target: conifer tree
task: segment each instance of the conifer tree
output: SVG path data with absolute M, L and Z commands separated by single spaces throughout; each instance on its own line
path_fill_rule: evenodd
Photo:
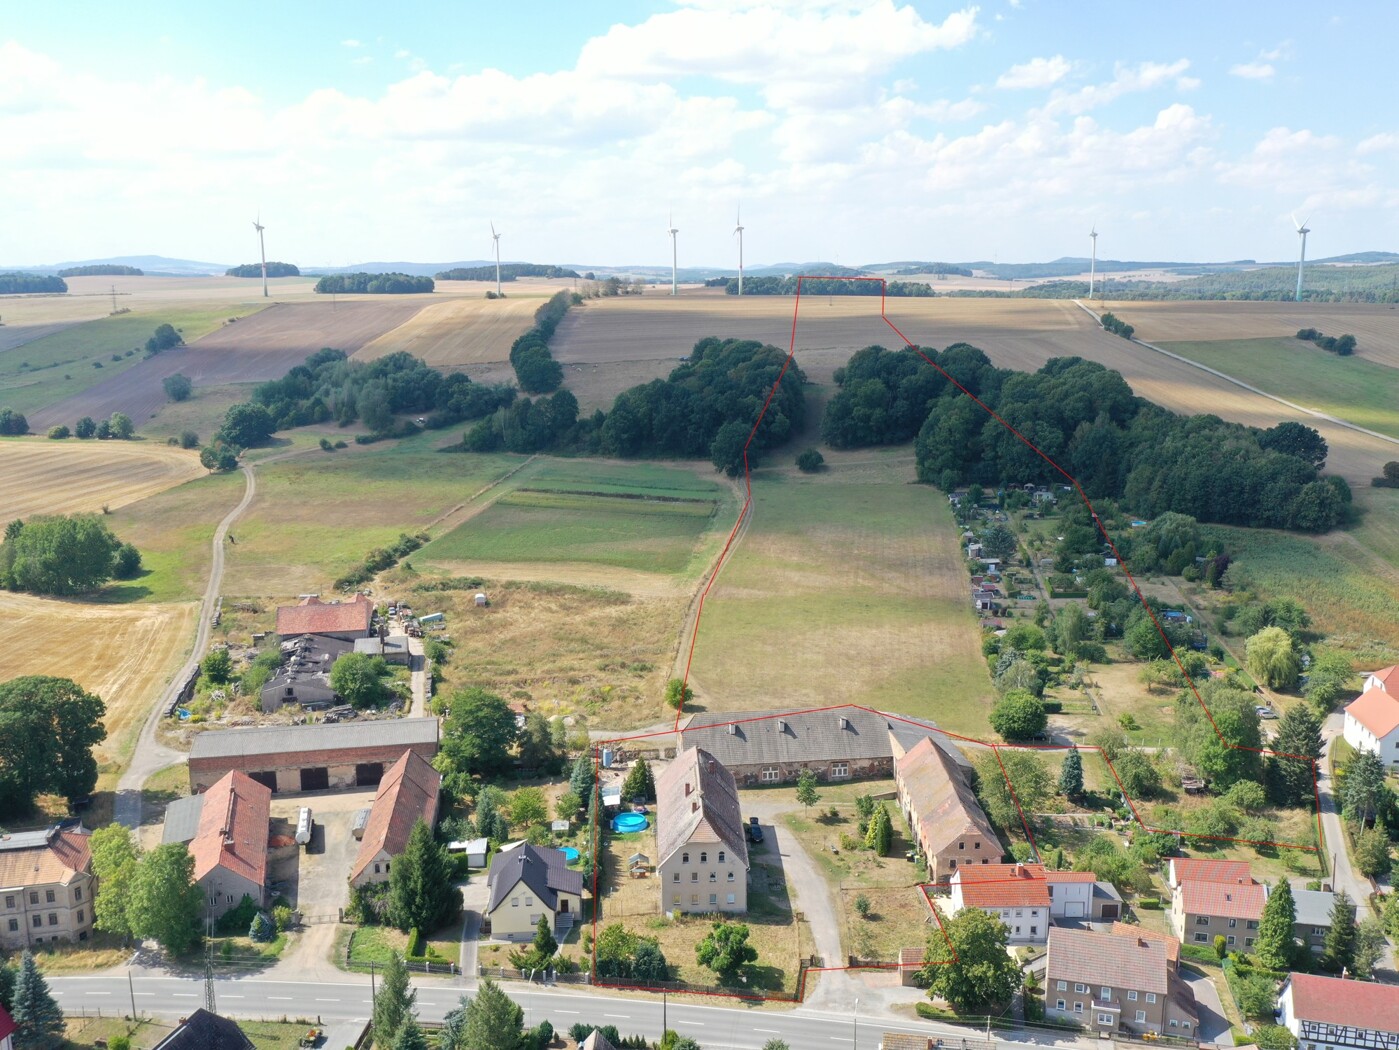
M 389 961 L 384 968 L 378 990 L 373 1003 L 372 1024 L 375 1044 L 392 1048 L 394 1039 L 406 1021 L 412 1017 L 417 991 L 411 988 L 408 971 L 403 958 L 396 953 L 390 953 Z
M 632 768 L 623 784 L 622 793 L 623 798 L 629 801 L 638 798 L 650 801 L 655 800 L 655 787 L 654 776 L 648 764 L 644 758 L 638 758 Z
M 12 1016 L 18 1027 L 18 1047 L 41 1047 L 54 1044 L 64 1031 L 63 1013 L 49 990 L 47 984 L 30 951 L 26 950 L 22 956 L 15 986 Z
M 464 1046 L 473 1050 L 478 1047 L 494 1050 L 517 1050 L 520 1046 L 524 1012 L 490 979 L 482 979 L 476 996 L 466 1007 Z
M 393 863 L 390 874 L 389 893 L 389 915 L 401 930 L 417 929 L 425 935 L 436 929 L 451 917 L 461 907 L 461 893 L 455 886 L 452 861 L 444 847 L 435 841 L 427 823 L 420 818 L 414 825 L 403 853 Z
M 1277 884 L 1268 897 L 1264 907 L 1254 948 L 1254 953 L 1262 965 L 1272 970 L 1285 970 L 1290 968 L 1295 953 L 1294 926 L 1296 918 L 1294 897 L 1286 877 L 1280 877 Z
M 1081 796 L 1084 789 L 1084 780 L 1082 762 L 1079 752 L 1075 749 L 1070 751 L 1065 757 L 1061 766 L 1059 782 L 1059 791 L 1066 798 L 1072 800 Z
M 1354 969 L 1357 930 L 1352 899 L 1344 890 L 1335 895 L 1333 906 L 1330 916 L 1330 926 L 1324 938 L 1322 961 L 1324 965 L 1334 972 Z

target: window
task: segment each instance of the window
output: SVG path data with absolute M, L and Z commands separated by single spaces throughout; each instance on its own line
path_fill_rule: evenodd
M 1252 920 L 1247 920 L 1247 929 L 1254 930 L 1258 929 L 1259 924 L 1258 921 Z
M 1134 1002 L 1138 1000 L 1138 992 L 1135 990 L 1129 990 L 1127 993 L 1127 999 Z
M 1030 933 L 1032 936 L 1037 935 L 1037 926 L 1033 924 L 1030 928 Z
M 1201 926 L 1205 926 L 1209 925 L 1210 920 L 1208 916 L 1197 916 L 1194 924 Z
M 775 767 L 764 767 L 761 771 L 761 780 L 764 782 L 776 782 L 779 778 L 779 770 Z
M 729 893 L 727 896 L 727 904 L 731 905 L 735 904 L 735 894 Z
M 14 895 L 7 895 L 5 899 L 7 909 L 13 909 L 16 905 Z
M 1113 1015 L 1109 1013 L 1100 1013 L 1097 1014 L 1097 1023 L 1105 1025 L 1113 1025 L 1115 1022 Z
M 732 869 L 727 872 L 727 882 L 732 883 L 735 881 L 735 873 Z
M 525 895 L 524 900 L 524 904 L 526 907 L 530 907 L 534 905 L 534 901 L 531 895 Z
M 48 923 L 51 927 L 58 924 L 58 917 L 56 913 L 48 913 Z
M 9 932 L 17 932 L 19 928 L 18 920 L 14 918 L 10 918 L 8 921 L 8 928 Z
M 848 764 L 843 762 L 831 764 L 830 775 L 833 778 L 845 778 L 849 776 Z
M 679 907 L 681 903 L 681 897 L 678 893 L 672 896 L 672 906 Z
M 227 902 L 230 904 L 234 903 L 234 896 L 231 894 L 227 894 Z
M 1087 993 L 1087 986 L 1081 983 L 1075 983 L 1074 988 L 1075 993 L 1082 994 Z
M 1182 1027 L 1187 1030 L 1191 1028 L 1191 1022 L 1185 1019 L 1182 1023 Z
M 982 845 L 983 844 L 979 841 L 974 844 L 974 850 L 980 850 Z
M 717 894 L 709 894 L 709 904 L 712 906 L 717 906 Z
M 374 866 L 374 872 L 377 874 L 381 872 L 381 868 L 380 864 L 376 862 Z
M 1014 928 L 1014 934 L 1017 936 L 1021 934 L 1021 927 L 1017 924 Z
M 680 874 L 678 871 L 673 873 L 673 882 L 677 883 L 680 882 Z
M 1100 998 L 1104 1001 L 1110 1001 L 1112 997 L 1112 989 L 1103 985 L 1100 990 Z
M 1249 937 L 1245 939 L 1245 947 L 1252 947 L 1255 942 L 1255 938 Z
M 702 865 L 707 863 L 707 852 L 701 852 L 699 856 L 699 861 Z
M 695 884 L 698 880 L 698 872 L 691 872 L 691 882 Z
M 528 920 L 531 925 L 537 925 L 538 921 L 542 916 L 538 914 L 529 914 Z
M 519 905 L 519 897 L 511 897 L 511 904 L 512 908 L 517 908 Z
M 1146 993 L 1146 1002 L 1149 1004 L 1155 1004 L 1157 1001 L 1157 997 L 1156 993 Z
M 1169 1027 L 1177 1027 L 1179 1022 L 1175 1019 L 1171 1019 L 1169 1022 Z
M 29 897 L 31 905 L 36 905 L 39 903 L 38 896 L 37 892 L 30 892 Z
M 726 855 L 725 851 L 720 850 L 718 854 L 717 861 L 721 865 L 726 863 Z
M 82 902 L 82 887 L 75 887 L 75 902 Z
M 1135 1017 L 1136 1022 L 1141 1023 L 1146 1022 L 1146 1011 L 1142 1010 L 1136 1010 Z
M 77 922 L 81 923 L 85 921 L 84 916 L 84 910 L 80 908 L 77 912 Z
M 391 867 L 391 861 L 384 861 L 384 868 L 385 872 L 390 871 Z
M 1232 945 L 1236 943 L 1236 937 L 1233 935 L 1229 935 L 1227 938 L 1227 944 Z
M 1197 933 L 1193 936 L 1196 943 L 1208 943 L 1208 935 L 1204 933 Z
M 692 893 L 690 900 L 691 906 L 698 906 L 698 895 Z
M 1237 927 L 1237 920 L 1233 918 L 1228 920 L 1228 926 L 1232 929 Z
M 958 842 L 958 850 L 965 850 L 965 842 Z
M 1080 1002 L 1075 1002 L 1073 1008 L 1073 1012 L 1077 1014 L 1083 1014 L 1083 1004 Z
M 690 855 L 686 852 L 682 854 L 682 864 L 690 864 Z
M 1057 999 L 1056 1002 L 1056 1010 L 1062 1011 L 1066 1009 L 1066 1003 L 1064 999 Z
M 1022 917 L 1023 909 L 1019 908 L 1015 908 L 1015 917 Z
M 1056 982 L 1056 991 L 1065 991 L 1067 987 L 1067 982 L 1062 980 Z

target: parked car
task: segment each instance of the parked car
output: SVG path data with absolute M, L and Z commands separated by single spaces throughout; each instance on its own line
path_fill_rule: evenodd
M 763 842 L 763 831 L 756 816 L 750 816 L 747 828 L 747 836 L 750 842 L 755 844 Z
M 1279 716 L 1271 706 L 1260 705 L 1255 708 L 1256 713 L 1260 719 L 1275 719 Z

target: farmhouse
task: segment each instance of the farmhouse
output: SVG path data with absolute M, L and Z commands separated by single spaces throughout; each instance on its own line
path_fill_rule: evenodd
M 238 770 L 279 793 L 376 786 L 381 782 L 386 767 L 399 759 L 407 748 L 429 759 L 438 752 L 439 726 L 436 718 L 404 718 L 299 726 L 274 726 L 204 732 L 195 737 L 189 757 L 190 790 L 202 793 L 230 771 Z
M 259 907 L 265 903 L 268 861 L 268 847 L 271 789 L 236 770 L 224 776 L 203 795 L 197 831 L 189 844 L 189 851 L 194 859 L 194 880 L 203 888 L 205 896 L 216 916 L 234 907 L 248 894 Z
M 1399 696 L 1399 665 L 1392 665 L 1368 674 L 1364 684 L 1364 691 L 1378 689 L 1391 695 Z
M 354 652 L 381 657 L 389 664 L 408 666 L 411 661 L 408 635 L 391 635 L 385 636 L 371 635 L 370 637 L 357 639 L 353 646 Z
M 276 619 L 276 633 L 284 639 L 306 634 L 351 640 L 370 637 L 374 610 L 374 604 L 364 594 L 358 594 L 346 602 L 322 602 L 317 596 L 308 596 L 295 606 L 278 607 Z
M 1167 869 L 1168 887 L 1174 891 L 1183 882 L 1189 880 L 1197 881 L 1234 882 L 1251 879 L 1251 870 L 1247 862 L 1231 860 L 1217 860 L 1194 858 L 1174 857 L 1169 859 Z
M 1045 989 L 1046 1015 L 1052 1019 L 1078 1023 L 1097 1035 L 1161 1033 L 1193 1038 L 1198 1021 L 1194 996 L 1178 972 L 1166 938 L 1114 931 L 1106 933 L 1057 927 L 1049 933 Z
M 0 834 L 0 949 L 15 951 L 55 941 L 87 941 L 93 924 L 92 905 L 95 889 L 88 832 L 80 827 L 65 830 L 55 825 L 45 830 Z
M 1314 954 L 1321 954 L 1324 950 L 1324 940 L 1332 924 L 1331 914 L 1335 904 L 1336 896 L 1333 892 L 1293 889 L 1295 911 L 1294 937 Z M 1353 902 L 1349 909 L 1354 920 L 1356 908 Z
M 1250 877 L 1229 881 L 1209 881 L 1201 879 L 1187 878 L 1177 884 L 1173 897 L 1171 914 L 1172 930 L 1184 943 L 1213 944 L 1216 936 L 1223 936 L 1229 949 L 1247 950 L 1253 948 L 1267 895 L 1267 888 Z
M 1392 1050 L 1399 1045 L 1399 987 L 1388 985 L 1292 972 L 1283 985 L 1278 998 L 1279 1023 L 1297 1037 L 1299 1050 Z
M 1392 692 L 1382 688 L 1370 687 L 1345 708 L 1343 737 L 1357 751 L 1369 751 L 1377 754 L 1383 763 L 1392 767 L 1399 764 L 1399 675 L 1395 675 L 1388 681 Z M 1378 681 L 1380 672 L 1368 679 Z
M 736 783 L 729 771 L 705 750 L 694 746 L 680 753 L 656 780 L 658 865 L 657 876 L 662 909 L 669 917 L 677 913 L 746 912 L 749 862 Z
M 950 877 L 950 912 L 954 915 L 964 907 L 976 907 L 1001 920 L 1007 927 L 1010 944 L 1042 944 L 1046 942 L 1051 924 L 1057 919 L 1104 921 L 1116 919 L 1120 914 L 1121 898 L 1109 884 L 1099 883 L 1094 872 L 1050 871 L 1038 864 L 996 864 L 968 865 L 957 868 Z
M 234 1021 L 200 1007 L 181 1022 L 177 1028 L 155 1045 L 154 1050 L 255 1050 L 255 1046 Z
M 567 869 L 564 853 L 557 849 L 539 848 L 525 842 L 516 842 L 502 847 L 493 857 L 487 878 L 489 896 L 485 915 L 489 923 L 492 938 L 519 941 L 532 939 L 541 916 L 548 917 L 558 934 L 565 935 L 579 916 L 583 889 L 582 872 Z
M 436 822 L 442 777 L 421 754 L 409 750 L 385 773 L 371 810 L 357 857 L 349 876 L 350 884 L 355 887 L 388 880 L 391 861 L 403 852 L 414 824 L 421 818 L 431 829 Z
M 284 705 L 292 704 L 311 709 L 331 706 L 335 701 L 336 695 L 330 681 L 331 666 L 340 656 L 355 649 L 358 644 L 341 639 L 305 634 L 281 641 L 281 665 L 276 674 L 269 678 L 260 692 L 261 709 L 266 713 L 274 712 Z
M 913 744 L 935 732 L 936 727 L 930 723 L 847 705 L 819 711 L 791 712 L 753 712 L 721 715 L 695 714 L 680 732 L 680 750 L 700 747 L 726 769 L 740 787 L 795 781 L 803 770 L 810 769 L 819 779 L 834 781 L 851 779 L 892 777 L 895 758 Z
M 930 879 L 935 882 L 946 881 L 952 872 L 965 865 L 1000 863 L 1003 854 L 1000 842 L 974 795 L 963 769 L 931 738 L 924 738 L 897 759 L 895 773 L 900 805 L 919 849 L 927 859 Z

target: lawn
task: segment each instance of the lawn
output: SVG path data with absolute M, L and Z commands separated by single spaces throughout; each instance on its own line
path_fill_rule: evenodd
M 94 320 L 37 339 L 0 356 L 0 388 L 5 390 L 3 406 L 25 413 L 79 393 L 143 361 L 143 345 L 159 324 L 169 323 L 180 330 L 188 343 L 220 327 L 230 314 L 226 305 L 208 308 L 172 308 L 153 313 L 128 314 Z
M 699 576 L 713 554 L 716 534 L 731 527 L 733 507 L 728 489 L 689 470 L 645 464 L 625 465 L 583 460 L 556 460 L 530 472 L 515 489 L 423 550 L 422 559 L 440 562 L 577 563 L 604 565 L 639 571 Z
M 690 681 L 707 710 L 800 708 L 853 702 L 932 719 L 948 729 L 984 736 L 992 692 L 955 526 L 945 496 L 934 488 L 913 484 L 910 464 L 876 456 L 809 477 L 760 471 L 754 478 L 752 517 L 708 594 L 697 633 Z
M 407 935 L 391 927 L 377 926 L 361 926 L 352 931 L 350 939 L 350 961 L 353 966 L 362 967 L 369 967 L 371 963 L 380 966 L 385 965 L 393 954 L 401 955 L 406 951 Z M 336 962 L 341 961 L 337 954 Z
M 87 1018 L 67 1019 L 65 1050 L 83 1050 L 108 1045 L 114 1036 L 130 1035 L 133 1050 L 150 1050 L 175 1031 L 175 1023 L 168 1020 L 142 1020 L 134 1023 L 119 1017 Z M 240 1019 L 237 1024 L 258 1050 L 294 1050 L 309 1025 L 304 1022 L 249 1021 Z
M 1355 356 L 1342 358 L 1321 350 L 1310 342 L 1293 338 L 1263 338 L 1255 339 L 1164 343 L 1159 345 L 1186 358 L 1232 376 L 1272 394 L 1390 436 L 1399 437 L 1399 405 L 1393 396 L 1397 380 L 1393 369 Z

